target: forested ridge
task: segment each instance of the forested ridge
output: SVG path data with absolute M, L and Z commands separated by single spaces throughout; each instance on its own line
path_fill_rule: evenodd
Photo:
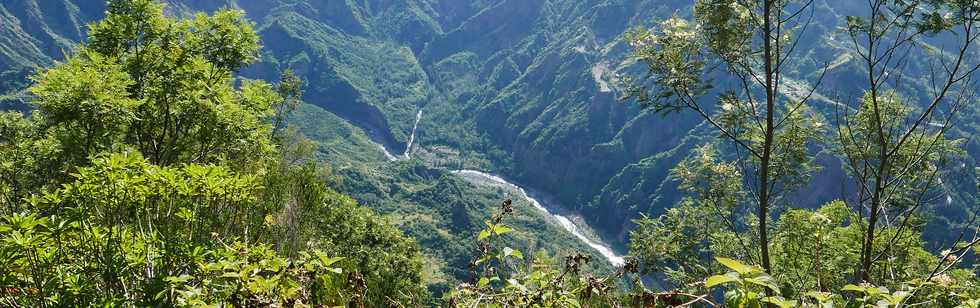
M 112 0 L 107 2 L 14 0 L 0 7 L 0 136 L 0 302 L 4 306 L 235 306 L 672 307 L 676 306 L 787 307 L 975 307 L 980 304 L 977 154 L 980 6 L 974 1 L 760 1 L 704 0 L 681 5 L 656 1 L 205 1 Z

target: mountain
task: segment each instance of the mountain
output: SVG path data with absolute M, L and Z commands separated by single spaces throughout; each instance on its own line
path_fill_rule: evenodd
M 231 6 L 245 11 L 255 22 L 264 46 L 261 61 L 242 72 L 245 77 L 273 80 L 288 67 L 306 81 L 303 107 L 293 122 L 321 145 L 321 157 L 344 177 L 340 190 L 387 215 L 426 249 L 433 276 L 458 279 L 466 276 L 465 242 L 506 190 L 472 184 L 451 175 L 450 169 L 477 169 L 495 172 L 548 196 L 552 203 L 581 217 L 595 232 L 622 251 L 633 218 L 662 213 L 682 197 L 668 171 L 698 146 L 717 139 L 695 114 L 682 113 L 665 117 L 618 99 L 620 75 L 638 72 L 621 35 L 634 26 L 651 24 L 655 18 L 689 14 L 688 2 L 655 0 L 244 0 L 210 1 L 169 1 L 170 14 L 188 14 Z M 84 36 L 85 24 L 101 17 L 104 3 L 78 0 L 11 0 L 0 5 L 0 100 L 21 109 L 29 73 L 64 57 L 67 48 Z M 861 9 L 849 0 L 819 1 L 790 76 L 800 88 L 809 88 L 826 62 L 834 65 L 818 88 L 822 98 L 815 107 L 831 118 L 835 101 L 859 97 L 865 72 L 848 49 L 848 40 L 840 30 L 845 17 Z M 979 202 L 974 168 L 980 167 L 980 141 L 970 137 L 980 135 L 980 104 L 965 105 L 950 135 L 966 139 L 965 154 L 948 163 L 948 172 L 943 175 L 947 200 L 936 200 L 933 212 L 939 217 L 925 236 L 937 242 L 947 235 L 943 232 L 967 219 L 968 209 Z M 791 201 L 813 207 L 843 196 L 846 181 L 838 160 L 821 147 L 819 161 L 826 167 Z M 527 210 L 531 246 L 557 250 L 575 239 L 537 214 Z M 909 97 L 922 97 L 928 81 L 909 75 Z M 410 153 L 411 160 L 388 161 L 375 142 L 395 153 Z

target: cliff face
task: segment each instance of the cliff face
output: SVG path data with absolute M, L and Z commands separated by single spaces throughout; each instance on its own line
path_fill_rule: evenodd
M 322 107 L 364 129 L 373 139 L 398 151 L 407 142 L 418 109 L 426 110 L 415 142 L 423 148 L 453 148 L 459 164 L 497 171 L 557 198 L 562 205 L 579 211 L 606 235 L 622 241 L 630 221 L 642 213 L 656 216 L 680 197 L 668 171 L 694 147 L 716 139 L 692 113 L 657 116 L 617 99 L 618 75 L 637 72 L 628 59 L 629 49 L 619 39 L 631 27 L 650 24 L 652 19 L 688 14 L 687 2 L 652 0 L 366 0 L 362 1 L 316 0 L 294 1 L 264 0 L 229 0 L 225 1 L 170 1 L 173 14 L 231 6 L 245 10 L 256 22 L 265 47 L 261 62 L 244 72 L 247 77 L 274 79 L 282 69 L 294 68 L 307 83 L 305 101 Z M 101 16 L 103 1 L 17 0 L 0 3 L 0 71 L 3 75 L 0 94 L 22 88 L 30 68 L 62 58 L 62 49 L 84 36 L 84 24 Z M 861 90 L 863 69 L 850 60 L 838 28 L 846 15 L 860 9 L 849 1 L 831 0 L 818 3 L 813 26 L 809 28 L 790 77 L 803 81 L 812 80 L 824 63 L 835 62 L 823 86 L 835 97 L 854 97 Z M 936 211 L 945 215 L 963 215 L 962 206 L 978 202 L 973 170 L 980 152 L 980 141 L 971 138 L 966 147 L 970 154 L 957 159 L 946 187 L 951 193 L 951 204 Z M 793 197 L 801 204 L 816 205 L 840 196 L 843 177 L 833 157 L 822 156 L 825 167 L 803 194 Z M 977 103 L 962 111 L 961 125 L 952 132 L 959 137 L 980 135 Z M 832 107 L 817 105 L 820 110 L 832 112 Z

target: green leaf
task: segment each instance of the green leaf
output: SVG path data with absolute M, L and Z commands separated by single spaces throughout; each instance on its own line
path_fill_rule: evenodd
M 487 255 L 475 261 L 475 265 L 480 265 L 490 261 L 491 260 L 493 256 L 491 255 Z
M 732 259 L 721 257 L 714 257 L 717 261 L 728 268 L 737 272 L 740 274 L 746 274 L 756 270 L 754 267 L 746 265 L 738 261 Z
M 781 308 L 791 308 L 796 306 L 798 302 L 791 300 L 787 300 L 781 297 L 775 297 L 769 296 L 771 297 L 766 297 L 762 299 L 762 303 L 763 302 L 774 304 L 780 307 Z
M 738 279 L 737 274 L 732 272 L 733 273 L 728 273 L 724 275 L 715 275 L 710 277 L 706 280 L 705 285 L 708 288 L 714 287 L 714 286 L 731 282 L 737 281 Z
M 344 259 L 344 257 L 328 257 L 323 254 L 321 254 L 318 256 L 323 266 L 327 267 L 332 265 Z
M 887 297 L 887 298 L 891 305 L 898 307 L 901 303 L 905 301 L 905 299 L 911 295 L 909 292 L 905 291 L 895 291 L 891 296 Z
M 510 248 L 511 247 L 506 247 L 503 249 L 504 255 L 504 257 L 512 257 L 520 259 L 524 258 L 523 254 L 518 250 Z
M 488 228 L 481 231 L 478 236 L 477 240 L 483 240 L 492 235 L 501 235 L 515 231 L 511 228 L 501 224 L 495 225 L 490 225 L 488 222 Z
M 184 283 L 188 281 L 193 278 L 192 276 L 185 274 L 184 275 L 176 276 L 169 276 L 164 279 L 166 282 L 173 283 Z
M 497 225 L 495 226 L 494 227 L 494 233 L 498 235 L 501 235 L 515 231 L 513 229 L 505 225 Z
M 219 277 L 228 278 L 237 278 L 241 277 L 239 273 L 237 272 L 225 272 Z
M 763 275 L 758 277 L 747 278 L 744 280 L 753 284 L 765 287 L 770 289 L 774 291 L 778 291 L 778 288 L 771 277 L 767 275 Z
M 832 299 L 833 294 L 827 292 L 823 292 L 811 291 L 805 293 L 805 296 L 812 298 L 816 300 L 821 303 L 830 301 L 831 297 Z

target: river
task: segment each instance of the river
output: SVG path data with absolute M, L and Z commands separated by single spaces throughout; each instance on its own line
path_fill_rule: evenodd
M 566 216 L 559 214 L 557 210 L 548 208 L 536 198 L 528 194 L 525 189 L 510 182 L 499 176 L 475 170 L 453 170 L 452 173 L 476 184 L 492 184 L 506 187 L 517 192 L 521 198 L 525 199 L 534 207 L 548 216 L 554 219 L 557 224 L 577 238 L 580 241 L 594 249 L 606 259 L 614 266 L 621 266 L 625 264 L 623 257 L 617 254 L 607 245 L 597 240 L 593 240 L 583 234 L 572 220 Z
M 451 173 L 473 183 L 483 185 L 487 184 L 501 186 L 515 191 L 535 208 L 554 220 L 552 221 L 571 234 L 583 243 L 594 249 L 611 264 L 618 267 L 625 264 L 623 257 L 615 253 L 608 245 L 599 240 L 594 240 L 587 237 L 569 217 L 559 214 L 558 207 L 547 206 L 534 197 L 528 194 L 525 189 L 499 176 L 475 170 L 453 170 Z M 415 122 L 404 151 L 402 155 L 396 156 L 391 153 L 383 145 L 378 144 L 379 149 L 384 153 L 386 158 L 390 161 L 406 160 L 410 159 L 411 149 L 415 141 L 418 127 L 423 115 L 423 110 L 420 108 L 416 115 Z

